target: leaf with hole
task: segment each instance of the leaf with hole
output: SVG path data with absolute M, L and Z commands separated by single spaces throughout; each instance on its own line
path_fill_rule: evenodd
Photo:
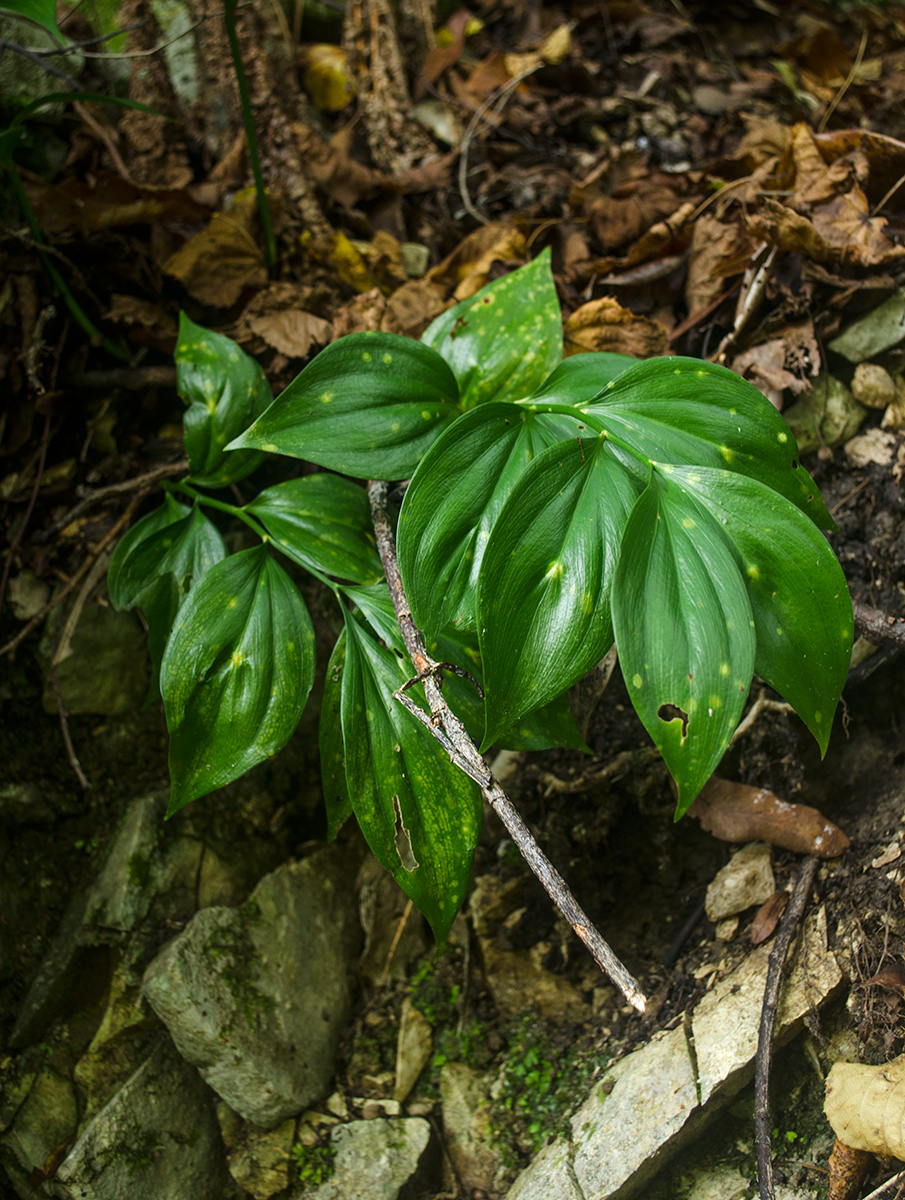
M 544 450 L 522 473 L 493 527 L 483 561 L 478 586 L 479 637 L 487 692 L 485 733 L 482 748 L 487 749 L 526 714 L 554 699 L 591 669 L 610 647 L 613 637 L 610 609 L 610 588 L 622 533 L 638 491 L 604 438 L 563 441 Z
M 738 564 L 716 520 L 663 475 L 653 471 L 648 486 L 638 499 L 625 528 L 613 586 L 613 622 L 622 672 L 632 703 L 665 760 L 678 788 L 677 818 L 686 811 L 722 757 L 740 717 L 753 673 L 755 653 L 755 620 Z
M 474 295 L 438 316 L 422 335 L 421 342 L 439 352 L 450 365 L 459 385 L 462 407 L 466 410 L 491 400 L 515 400 L 530 394 L 562 359 L 562 325 L 558 299 L 550 268 L 550 252 L 548 248 L 525 266 L 485 286 Z
M 203 487 L 219 488 L 243 479 L 258 467 L 264 456 L 259 451 L 227 452 L 226 447 L 273 400 L 270 387 L 260 366 L 229 338 L 198 326 L 182 312 L 174 357 L 177 368 L 177 386 L 181 397 L 188 406 L 184 421 L 184 437 L 193 483 Z
M 456 768 L 438 742 L 391 696 L 407 680 L 405 666 L 395 654 L 378 644 L 353 616 L 346 620 L 345 666 L 342 677 L 342 725 L 347 783 L 353 810 L 372 851 L 431 924 L 438 943 L 442 945 L 465 895 L 482 820 L 481 800 L 476 786 Z M 417 699 L 420 688 L 410 692 Z
M 516 481 L 539 452 L 555 442 L 575 434 L 576 422 L 556 414 L 533 414 L 514 404 L 490 402 L 462 416 L 441 434 L 415 472 L 405 497 L 398 522 L 397 547 L 400 571 L 415 622 L 429 640 L 450 624 L 469 629 L 476 628 L 477 579 L 490 531 Z
M 259 519 L 280 549 L 301 566 L 339 578 L 361 583 L 374 582 L 382 578 L 382 569 L 373 532 L 367 495 L 362 487 L 340 476 L 318 473 L 280 483 L 263 491 L 246 507 L 246 511 Z
M 178 615 L 162 661 L 160 682 L 170 736 L 171 815 L 188 802 L 234 780 L 284 746 L 299 722 L 314 676 L 314 634 L 308 612 L 293 582 L 262 546 L 234 554 L 213 566 L 192 590 Z
M 441 356 L 424 345 L 400 335 L 368 332 L 348 335 L 326 347 L 231 446 L 259 449 L 304 459 L 357 478 L 395 480 L 409 477 L 443 426 L 458 413 L 459 392 L 454 375 Z

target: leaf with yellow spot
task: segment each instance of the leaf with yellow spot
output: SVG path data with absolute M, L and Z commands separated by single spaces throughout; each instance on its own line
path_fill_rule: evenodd
M 346 620 L 345 663 L 342 674 L 342 728 L 346 779 L 352 808 L 371 850 L 431 924 L 437 942 L 442 945 L 466 893 L 482 819 L 482 805 L 477 787 L 450 762 L 442 746 L 391 696 L 408 679 L 404 661 L 375 641 L 353 616 Z
M 231 448 L 269 449 L 359 478 L 393 480 L 409 477 L 443 426 L 458 414 L 458 389 L 452 371 L 440 355 L 412 339 L 393 334 L 370 332 L 349 335 L 329 345 L 300 373 L 253 424 L 231 443 Z
M 163 658 L 160 681 L 170 736 L 171 797 L 168 816 L 190 801 L 228 783 L 283 747 L 298 723 L 314 678 L 314 634 L 308 612 L 295 585 L 262 545 L 234 554 L 213 566 L 190 593 L 177 618 Z
M 184 437 L 193 483 L 205 487 L 224 487 L 249 475 L 262 461 L 263 455 L 259 450 L 227 453 L 226 445 L 272 402 L 272 392 L 261 367 L 231 339 L 198 326 L 182 312 L 175 355 L 179 394 L 188 407 L 184 422 Z

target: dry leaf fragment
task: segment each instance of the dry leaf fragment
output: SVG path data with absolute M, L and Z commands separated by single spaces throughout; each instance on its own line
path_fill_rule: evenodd
M 270 346 L 289 358 L 306 358 L 313 346 L 325 345 L 331 338 L 332 323 L 306 311 L 290 310 L 282 312 L 266 314 L 249 319 L 249 328 Z
M 865 982 L 865 986 L 879 986 L 891 991 L 895 992 L 901 996 L 905 996 L 905 963 L 900 961 L 891 963 Z
M 565 324 L 564 332 L 566 356 L 586 351 L 605 351 L 625 354 L 640 358 L 654 357 L 668 353 L 668 340 L 666 332 L 657 324 L 645 317 L 637 315 L 622 306 L 613 297 L 604 297 L 584 304 L 569 316 Z
M 788 892 L 780 890 L 773 893 L 762 905 L 756 914 L 752 923 L 750 935 L 752 946 L 758 946 L 770 938 L 776 929 L 790 898 Z
M 770 791 L 712 776 L 688 812 L 700 820 L 703 828 L 722 840 L 732 842 L 765 841 L 792 851 L 827 859 L 839 856 L 850 844 L 848 837 L 817 810 L 809 806 L 785 802 Z
M 826 1097 L 824 1111 L 837 1138 L 851 1148 L 905 1161 L 905 1055 L 887 1064 L 879 1066 L 838 1062 L 834 1065 L 826 1079 Z
M 867 1151 L 851 1148 L 837 1138 L 829 1159 L 829 1183 L 828 1200 L 856 1200 L 860 1196 L 863 1183 L 869 1166 L 873 1158 Z
M 253 285 L 260 286 L 267 282 L 267 268 L 263 252 L 258 242 L 258 218 L 257 199 L 252 188 L 238 194 L 230 209 L 215 214 L 206 228 L 192 237 L 163 264 L 163 270 L 178 279 L 192 296 L 203 303 L 222 308 L 229 307 L 237 301 L 245 288 Z

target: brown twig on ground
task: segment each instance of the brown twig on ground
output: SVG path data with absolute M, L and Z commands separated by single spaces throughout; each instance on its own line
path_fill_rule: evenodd
M 96 503 L 110 496 L 120 494 L 138 489 L 143 489 L 165 477 L 186 472 L 188 468 L 188 460 L 181 460 L 176 463 L 165 465 L 143 475 L 115 484 L 108 485 L 90 491 L 62 517 L 33 538 L 36 543 L 41 544 L 45 543 L 70 524 Z M 143 496 L 148 493 L 144 490 Z
M 737 740 L 750 730 L 762 712 L 771 711 L 788 714 L 794 713 L 793 707 L 785 702 L 766 697 L 764 691 L 761 690 L 748 712 L 739 723 L 731 738 L 730 745 L 734 744 Z
M 52 611 L 61 603 L 85 575 L 109 543 L 116 538 L 129 523 L 150 489 L 147 489 L 137 495 L 116 523 L 96 546 L 90 549 L 86 558 L 74 575 L 69 579 L 59 593 L 50 600 L 16 635 L 0 648 L 0 655 L 11 654 L 32 630 Z
M 897 1174 L 880 1185 L 867 1196 L 863 1200 L 900 1200 L 905 1194 L 905 1170 Z
M 772 1125 L 770 1117 L 769 1084 L 773 1037 L 784 965 L 791 942 L 801 920 L 809 895 L 818 862 L 815 856 L 807 856 L 803 860 L 790 901 L 784 914 L 769 958 L 755 1062 L 755 1132 L 758 1186 L 760 1200 L 774 1200 L 771 1135 Z
M 494 778 L 483 757 L 462 723 L 445 702 L 440 686 L 440 665 L 428 656 L 421 633 L 415 624 L 406 599 L 396 556 L 395 541 L 386 506 L 388 484 L 372 480 L 368 489 L 377 543 L 404 643 L 417 673 L 421 676 L 430 712 L 426 712 L 400 690 L 394 693 L 394 699 L 408 709 L 446 750 L 452 763 L 477 783 L 484 797 L 502 822 L 513 841 L 560 911 L 586 946 L 599 966 L 638 1011 L 644 1012 L 646 1000 L 637 982 L 609 947 L 577 902 L 566 884 L 540 848 L 509 798 Z
M 90 789 L 90 783 L 84 773 L 74 747 L 71 737 L 68 724 L 68 712 L 64 703 L 58 676 L 57 664 L 53 662 L 50 671 L 50 678 L 53 688 L 57 706 L 61 730 L 70 763 L 84 791 Z
M 905 618 L 890 616 L 877 609 L 859 602 L 854 602 L 854 619 L 856 632 L 871 642 L 878 645 L 886 644 L 905 645 Z
M 572 794 L 585 791 L 617 779 L 632 769 L 646 764 L 660 758 L 660 751 L 655 747 L 643 747 L 638 750 L 622 751 L 602 767 L 589 769 L 573 779 L 564 780 L 550 772 L 543 771 L 538 774 L 538 781 L 546 787 L 546 796 L 555 793 Z

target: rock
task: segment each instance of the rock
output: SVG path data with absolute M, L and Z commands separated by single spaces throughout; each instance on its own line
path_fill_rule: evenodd
M 225 1164 L 211 1093 L 194 1070 L 180 1058 L 166 1034 L 162 1034 L 152 1052 L 105 1107 L 91 1120 L 60 1167 L 55 1180 L 55 1193 L 62 1200 L 158 1200 L 163 1198 L 190 1197 L 194 1200 L 221 1200 L 233 1194 Z
M 0 1160 L 19 1196 L 26 1200 L 35 1195 L 30 1176 L 33 1170 L 41 1171 L 50 1156 L 74 1136 L 78 1123 L 78 1109 L 75 1089 L 71 1080 L 51 1064 L 46 1064 L 33 1076 L 28 1072 L 20 1080 L 10 1079 L 9 1084 L 22 1099 L 12 1126 L 0 1137 Z M 6 1095 L 8 1081 L 4 1070 L 2 1092 Z
M 735 915 L 754 905 L 760 905 L 776 891 L 770 856 L 770 847 L 761 841 L 748 845 L 737 851 L 718 873 L 707 889 L 705 907 L 708 920 L 718 922 Z
M 585 1021 L 590 1018 L 590 1008 L 572 983 L 540 965 L 529 950 L 511 948 L 511 935 L 514 924 L 525 911 L 530 898 L 531 876 L 522 876 L 503 882 L 494 874 L 476 878 L 469 904 L 469 910 L 480 949 L 485 979 L 498 1009 L 507 1016 L 518 1017 L 528 1006 L 548 1020 L 555 1022 Z
M 59 932 L 43 961 L 22 1003 L 10 1040 L 11 1047 L 23 1046 L 38 1036 L 67 992 L 84 952 L 101 945 L 122 945 L 123 937 L 147 914 L 152 898 L 150 864 L 157 854 L 167 799 L 164 793 L 153 793 L 133 801 L 122 819 L 96 879 L 88 889 L 73 898 L 63 918 Z
M 856 367 L 851 386 L 853 396 L 860 403 L 871 408 L 885 409 L 894 401 L 896 392 L 894 380 L 886 370 L 878 364 L 867 362 L 861 362 Z
M 424 920 L 419 911 L 410 909 L 408 899 L 393 878 L 372 855 L 368 855 L 361 866 L 356 883 L 359 900 L 361 926 L 365 934 L 365 944 L 359 967 L 359 975 L 364 982 L 382 986 L 386 979 L 406 980 L 409 968 L 429 950 L 430 945 Z
M 50 586 L 39 578 L 29 569 L 25 568 L 9 580 L 8 591 L 8 603 L 16 620 L 28 621 L 42 610 L 50 595 Z
M 317 1188 L 293 1193 L 293 1197 L 306 1200 L 396 1200 L 402 1188 L 417 1171 L 430 1139 L 430 1124 L 422 1118 L 405 1118 L 397 1120 L 379 1118 L 369 1121 L 356 1121 L 337 1127 L 330 1136 L 335 1155 L 332 1175 Z
M 402 1006 L 397 1048 L 395 1084 L 393 1098 L 400 1103 L 404 1102 L 414 1086 L 420 1074 L 430 1059 L 432 1050 L 432 1032 L 430 1024 L 420 1011 L 406 997 Z
M 168 1027 L 181 1054 L 197 1066 L 206 1080 L 241 1117 L 270 1128 L 301 1112 L 325 1093 L 333 1072 L 333 1058 L 351 1006 L 348 974 L 356 943 L 356 911 L 341 852 L 331 846 L 300 862 L 287 864 L 263 878 L 245 904 L 238 908 L 215 907 L 202 910 L 148 967 L 142 987 L 146 999 Z
M 444 1132 L 446 1147 L 458 1177 L 467 1194 L 476 1189 L 487 1191 L 491 1190 L 499 1163 L 499 1152 L 493 1145 L 483 1077 L 464 1063 L 454 1062 L 445 1064 L 441 1070 L 440 1079 Z
M 580 1197 L 627 1199 L 641 1193 L 668 1159 L 692 1138 L 751 1079 L 770 947 L 765 945 L 758 948 L 707 993 L 692 1014 L 693 1060 L 683 1027 L 656 1035 L 651 1041 L 608 1069 L 585 1103 L 571 1119 L 571 1143 L 562 1137 L 547 1146 L 515 1183 L 506 1200 L 576 1200 Z M 826 949 L 826 916 L 822 909 L 806 922 L 803 936 L 784 985 L 777 1020 L 776 1044 L 780 1045 L 796 1033 L 806 1015 L 830 996 L 843 978 L 835 959 Z
M 221 1101 L 217 1106 L 217 1114 L 223 1139 L 227 1149 L 227 1160 L 230 1173 L 237 1184 L 257 1200 L 265 1200 L 288 1187 L 291 1161 L 290 1153 L 295 1137 L 295 1119 L 287 1120 L 273 1130 L 264 1131 L 244 1121 Z
M 146 635 L 135 614 L 90 603 L 83 608 L 69 642 L 71 652 L 58 664 L 57 675 L 64 706 L 70 715 L 89 713 L 114 716 L 139 708 L 148 692 L 149 662 L 146 650 Z M 58 614 L 51 613 L 47 630 L 54 633 L 42 639 L 42 650 L 49 659 L 56 638 Z M 57 713 L 57 702 L 53 687 L 48 682 L 43 699 L 45 712 Z

